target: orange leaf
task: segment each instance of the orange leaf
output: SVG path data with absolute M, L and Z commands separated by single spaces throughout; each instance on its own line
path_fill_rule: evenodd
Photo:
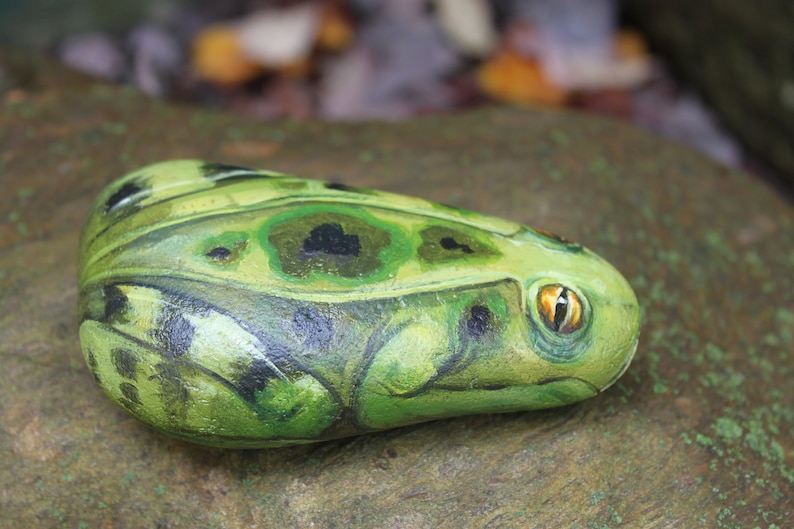
M 208 81 L 224 85 L 236 85 L 247 81 L 259 75 L 263 70 L 261 66 L 247 58 L 242 52 L 235 30 L 229 26 L 215 25 L 204 29 L 193 41 L 192 66 L 197 75 Z
M 325 8 L 322 13 L 317 34 L 317 46 L 322 49 L 333 51 L 339 51 L 347 47 L 353 39 L 353 26 L 342 5 L 336 2 L 330 2 Z
M 644 39 L 638 32 L 629 30 L 620 30 L 615 37 L 615 53 L 617 57 L 624 59 L 640 59 L 648 56 L 648 50 Z
M 484 93 L 496 99 L 513 103 L 524 104 L 540 104 L 554 106 L 559 106 L 565 103 L 567 96 L 565 92 L 551 84 L 545 77 L 536 61 L 527 58 L 512 50 L 507 49 L 499 52 L 479 67 L 476 76 L 478 84 Z

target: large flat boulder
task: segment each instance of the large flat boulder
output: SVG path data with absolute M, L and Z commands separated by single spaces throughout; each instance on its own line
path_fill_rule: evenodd
M 47 71 L 32 74 L 38 82 L 8 82 L 0 103 L 0 361 L 0 527 L 176 528 L 181 527 L 385 527 L 389 528 L 532 527 L 789 527 L 794 519 L 794 280 L 794 208 L 762 183 L 715 164 L 689 150 L 627 126 L 598 118 L 559 112 L 499 109 L 392 124 L 259 123 L 221 113 L 162 104 L 124 89 L 78 82 L 61 83 Z M 80 227 L 97 192 L 112 179 L 144 164 L 180 157 L 198 157 L 411 194 L 535 225 L 585 244 L 614 263 L 634 286 L 644 311 L 641 344 L 635 361 L 618 384 L 593 400 L 549 411 L 463 417 L 313 445 L 253 451 L 209 449 L 166 437 L 130 417 L 104 396 L 83 362 L 77 337 L 77 246 Z

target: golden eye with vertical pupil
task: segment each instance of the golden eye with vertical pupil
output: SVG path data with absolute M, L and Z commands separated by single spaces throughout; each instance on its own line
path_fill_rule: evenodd
M 570 334 L 583 326 L 583 308 L 579 297 L 572 291 L 566 287 L 556 284 L 546 286 L 539 290 L 537 297 L 537 310 L 545 326 L 552 331 L 559 334 Z

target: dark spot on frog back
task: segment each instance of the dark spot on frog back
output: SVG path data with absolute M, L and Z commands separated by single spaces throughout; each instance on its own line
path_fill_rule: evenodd
M 293 218 L 274 226 L 267 235 L 267 245 L 273 249 L 278 265 L 283 272 L 295 277 L 307 278 L 314 272 L 344 278 L 363 278 L 382 269 L 381 253 L 391 245 L 392 241 L 389 232 L 359 217 L 332 212 L 320 212 Z
M 427 263 L 447 262 L 453 260 L 476 258 L 486 258 L 499 255 L 499 251 L 468 233 L 448 226 L 432 226 L 421 231 L 420 235 L 422 242 L 417 251 L 417 255 L 420 261 Z
M 197 247 L 196 253 L 202 256 L 208 262 L 214 265 L 221 267 L 234 264 L 240 261 L 248 251 L 249 247 L 249 234 L 243 231 L 229 231 L 223 233 L 217 234 L 202 242 Z
M 248 240 L 242 240 L 240 241 L 236 241 L 230 245 L 213 245 L 204 255 L 213 263 L 220 265 L 228 265 L 238 261 L 244 253 L 248 245 Z
M 228 248 L 219 246 L 212 249 L 206 253 L 206 256 L 214 261 L 227 261 L 233 252 Z
M 344 256 L 356 256 L 360 255 L 361 247 L 359 236 L 355 234 L 346 234 L 339 223 L 326 223 L 312 229 L 309 236 L 303 242 L 302 249 L 307 255 L 322 254 Z
M 467 244 L 458 242 L 452 237 L 442 237 L 439 242 L 443 249 L 452 251 L 456 250 L 460 250 L 465 254 L 473 254 L 474 250 Z
M 114 213 L 123 209 L 126 213 L 121 216 L 125 216 L 138 208 L 133 207 L 151 194 L 151 189 L 143 184 L 143 180 L 140 178 L 125 183 L 119 188 L 105 201 L 104 208 L 104 214 L 109 214 Z

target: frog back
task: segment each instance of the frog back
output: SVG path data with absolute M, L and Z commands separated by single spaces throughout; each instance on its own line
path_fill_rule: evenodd
M 311 299 L 391 297 L 431 289 L 441 293 L 452 288 L 515 277 L 516 263 L 534 259 L 552 246 L 575 252 L 582 249 L 515 223 L 406 196 L 268 172 L 190 161 L 170 162 L 166 171 L 155 166 L 133 173 L 109 186 L 98 200 L 84 230 L 81 249 L 81 284 L 117 277 L 147 275 L 180 276 L 200 281 L 240 285 L 262 292 Z

